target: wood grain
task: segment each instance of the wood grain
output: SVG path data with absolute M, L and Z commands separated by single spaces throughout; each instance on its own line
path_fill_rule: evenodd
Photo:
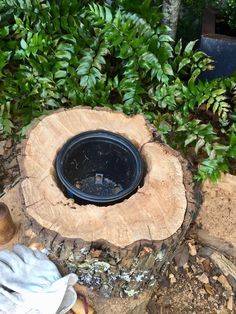
M 30 133 L 25 145 L 24 152 L 23 166 L 25 177 L 22 183 L 23 194 L 27 213 L 45 228 L 52 230 L 65 237 L 74 238 L 81 238 L 87 241 L 94 241 L 98 239 L 106 240 L 117 246 L 126 246 L 140 239 L 155 240 L 162 240 L 172 235 L 182 224 L 187 204 L 183 182 L 183 174 L 181 164 L 177 156 L 173 156 L 171 151 L 166 149 L 162 144 L 151 142 L 152 136 L 142 116 L 127 117 L 122 114 L 84 109 L 73 109 L 59 112 L 44 118 Z M 148 168 L 143 187 L 139 189 L 137 193 L 121 203 L 110 206 L 99 207 L 94 205 L 79 205 L 65 196 L 57 184 L 55 177 L 54 163 L 57 152 L 68 139 L 82 131 L 104 129 L 118 133 L 130 139 L 141 151 L 143 157 L 147 164 Z

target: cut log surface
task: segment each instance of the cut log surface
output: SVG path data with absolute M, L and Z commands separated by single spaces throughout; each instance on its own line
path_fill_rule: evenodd
M 176 248 L 181 241 L 197 209 L 191 176 L 187 162 L 175 151 L 168 146 L 160 142 L 151 126 L 147 123 L 142 115 L 128 117 L 121 113 L 98 109 L 78 108 L 68 110 L 61 110 L 40 119 L 29 132 L 24 144 L 22 157 L 20 164 L 23 179 L 21 183 L 25 212 L 31 221 L 33 230 L 40 236 L 49 250 L 65 268 L 65 272 L 76 271 L 80 278 L 80 283 L 95 288 L 102 296 L 133 296 L 154 284 L 160 271 L 170 260 Z M 54 167 L 56 155 L 65 142 L 72 137 L 78 134 L 90 130 L 107 130 L 121 135 L 129 139 L 139 150 L 146 164 L 147 168 L 143 186 L 134 194 L 120 203 L 108 206 L 80 205 L 67 198 L 58 186 Z

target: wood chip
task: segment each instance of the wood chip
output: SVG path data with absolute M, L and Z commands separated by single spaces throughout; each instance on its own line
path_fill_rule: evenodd
M 189 254 L 192 256 L 196 256 L 197 255 L 196 246 L 194 244 L 188 243 L 189 250 Z
M 197 277 L 199 281 L 205 284 L 208 284 L 209 283 L 209 279 L 205 273 L 203 273 L 203 274 Z
M 102 252 L 101 250 L 96 250 L 92 249 L 90 252 L 90 253 L 93 258 L 97 258 L 101 256 Z
M 205 284 L 204 287 L 206 291 L 209 295 L 213 295 L 215 292 L 214 288 L 208 284 Z
M 196 267 L 193 265 L 191 265 L 191 268 L 193 272 L 194 273 L 198 272 L 197 271 Z
M 172 284 L 176 283 L 177 280 L 176 279 L 174 275 L 172 274 L 169 275 L 170 283 Z
M 227 279 L 224 275 L 220 275 L 217 280 L 221 283 L 224 288 L 229 291 L 232 291 L 232 288 Z
M 227 308 L 231 311 L 233 311 L 233 296 L 230 296 L 227 302 Z
M 231 275 L 235 280 L 236 278 L 236 266 L 228 259 L 225 256 L 218 252 L 213 252 L 210 258 L 215 265 L 220 269 L 225 276 Z
M 203 268 L 205 272 L 209 273 L 211 269 L 210 265 L 210 261 L 207 257 L 207 259 L 205 259 L 202 263 Z
M 30 248 L 33 250 L 37 250 L 41 251 L 45 250 L 45 247 L 42 243 L 38 242 L 33 242 L 29 245 L 29 249 Z

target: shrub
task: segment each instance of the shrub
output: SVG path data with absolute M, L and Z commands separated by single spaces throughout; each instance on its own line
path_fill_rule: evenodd
M 236 0 L 227 0 L 222 3 L 222 1 L 216 0 L 212 0 L 212 5 L 219 9 L 219 10 L 225 18 L 227 22 L 231 29 L 235 31 L 236 29 Z
M 234 79 L 216 80 L 204 83 L 198 79 L 201 72 L 212 67 L 212 60 L 201 51 L 194 51 L 195 42 L 191 42 L 184 48 L 180 40 L 174 47 L 171 39 L 167 34 L 168 29 L 160 23 L 161 15 L 157 9 L 155 17 L 145 19 L 140 11 L 128 11 L 112 2 L 111 6 L 81 1 L 56 0 L 52 1 L 8 0 L 0 4 L 1 15 L 0 44 L 0 125 L 5 134 L 9 134 L 18 126 L 23 127 L 21 134 L 25 132 L 32 119 L 62 106 L 69 107 L 76 105 L 104 106 L 130 114 L 143 113 L 160 131 L 165 141 L 187 153 L 194 147 L 199 163 L 198 179 L 209 177 L 214 180 L 218 178 L 221 171 L 228 171 L 230 159 L 235 157 L 235 116 L 234 109 L 229 97 L 235 91 Z M 144 12 L 152 5 L 150 1 L 145 1 L 146 5 Z

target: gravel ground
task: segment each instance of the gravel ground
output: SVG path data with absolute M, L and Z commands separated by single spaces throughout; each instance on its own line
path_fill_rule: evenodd
M 191 232 L 190 237 L 181 247 L 179 254 L 172 263 L 161 282 L 159 287 L 156 289 L 152 299 L 148 307 L 148 314 L 157 314 L 161 313 L 186 314 L 214 313 L 219 314 L 236 313 L 235 301 L 236 287 L 236 280 L 229 276 L 225 276 L 219 268 L 212 263 L 211 259 L 207 256 L 209 252 L 213 252 L 210 248 L 204 247 L 191 238 Z

